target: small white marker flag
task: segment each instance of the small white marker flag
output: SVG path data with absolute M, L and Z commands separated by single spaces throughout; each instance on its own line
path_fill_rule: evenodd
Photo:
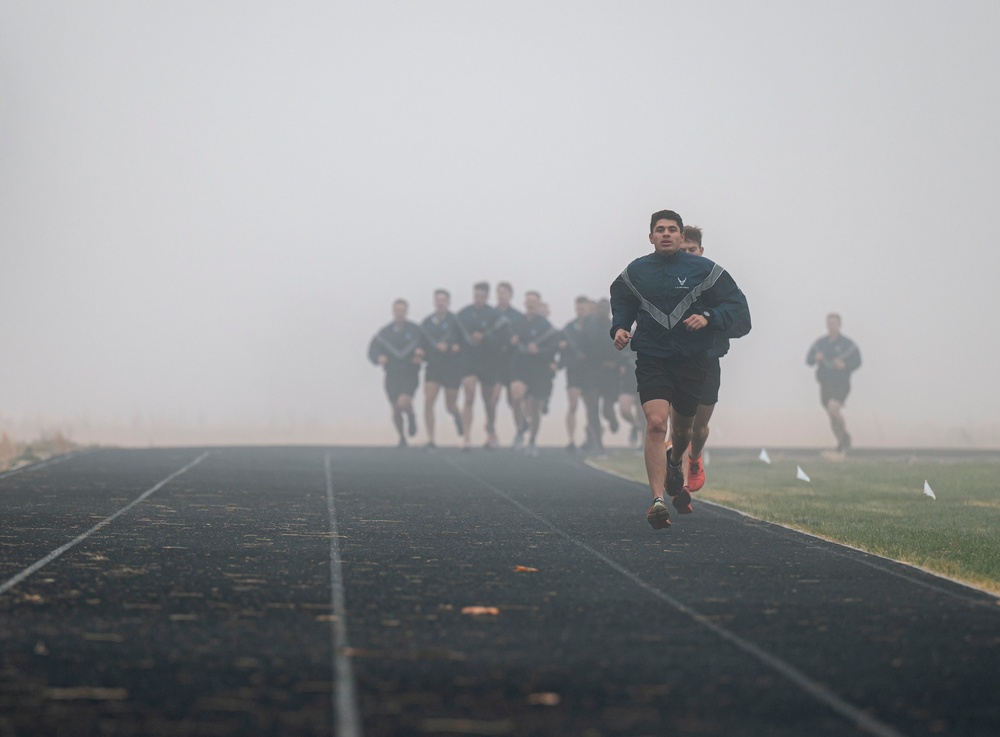
M 771 460 L 766 450 L 762 448 L 759 455 L 759 460 L 767 464 L 771 464 Z
M 811 482 L 810 478 L 803 470 L 800 466 L 797 466 L 797 473 L 796 475 L 797 479 L 802 480 L 807 482 Z
M 930 486 L 927 480 L 925 480 L 924 489 L 924 494 L 932 499 L 936 500 L 936 496 L 934 492 Z

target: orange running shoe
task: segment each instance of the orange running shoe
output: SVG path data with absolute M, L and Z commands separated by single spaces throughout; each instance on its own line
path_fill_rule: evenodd
M 705 480 L 705 472 L 701 456 L 696 458 L 692 456 L 689 460 L 689 470 L 688 489 L 692 492 L 697 492 L 704 486 Z
M 694 512 L 691 504 L 691 493 L 685 485 L 680 492 L 672 496 L 672 503 L 679 514 L 690 514 Z
M 669 512 L 662 498 L 655 498 L 647 513 L 647 521 L 655 530 L 667 528 L 671 525 L 669 518 Z

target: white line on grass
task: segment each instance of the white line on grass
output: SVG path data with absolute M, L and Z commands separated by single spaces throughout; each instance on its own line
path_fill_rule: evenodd
M 496 494 L 541 523 L 563 538 L 589 553 L 646 591 L 750 656 L 781 674 L 802 690 L 867 733 L 881 737 L 903 737 L 893 727 L 880 721 L 846 701 L 787 662 L 765 651 L 753 643 L 728 630 L 677 600 L 587 544 L 560 529 L 554 524 L 474 473 L 458 465 L 449 458 L 445 457 L 446 461 L 455 468 L 471 477 Z
M 132 508 L 146 499 L 171 481 L 189 470 L 206 458 L 210 452 L 205 452 L 194 460 L 156 484 L 127 505 L 121 508 L 69 542 L 57 548 L 0 585 L 0 594 L 4 593 L 87 538 L 95 532 L 101 529 Z
M 712 512 L 718 516 L 724 516 L 724 512 L 730 512 L 768 526 L 759 529 L 770 534 L 780 534 L 769 527 L 772 526 L 828 543 L 831 547 L 821 549 L 828 553 L 871 568 L 925 588 L 966 602 L 976 606 L 984 607 L 1000 613 L 1000 607 L 995 606 L 1000 600 L 997 595 L 968 583 L 911 563 L 900 561 L 778 522 L 763 520 L 749 513 L 705 499 L 699 499 L 699 503 L 713 507 Z M 972 597 L 901 572 L 884 565 L 839 551 L 835 548 L 842 548 L 866 555 L 884 561 L 916 570 L 936 578 L 941 579 L 986 596 L 994 597 L 992 601 Z M 588 460 L 584 464 L 594 470 L 648 488 L 647 484 L 618 472 L 604 468 Z
M 345 600 L 339 543 L 339 534 L 333 488 L 331 461 L 331 455 L 327 452 L 325 459 L 327 502 L 330 524 L 330 577 L 334 618 L 332 623 L 333 645 L 333 668 L 335 676 L 335 686 L 333 698 L 333 706 L 336 716 L 336 723 L 334 733 L 340 737 L 360 737 L 362 732 L 351 661 L 347 654 L 348 646 Z

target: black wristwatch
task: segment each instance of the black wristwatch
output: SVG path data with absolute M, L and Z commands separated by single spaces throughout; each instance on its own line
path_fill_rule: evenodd
M 702 311 L 701 315 L 709 322 L 711 322 L 712 314 L 711 310 L 706 309 Z

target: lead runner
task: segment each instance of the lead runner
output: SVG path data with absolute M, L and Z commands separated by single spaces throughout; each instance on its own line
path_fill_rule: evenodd
M 610 286 L 612 313 L 611 337 L 619 351 L 630 345 L 637 355 L 635 372 L 640 400 L 647 424 L 644 451 L 645 463 L 653 500 L 646 519 L 655 530 L 670 527 L 669 512 L 662 497 L 665 491 L 680 514 L 692 512 L 690 493 L 685 490 L 681 460 L 691 438 L 693 422 L 708 364 L 707 352 L 716 337 L 739 338 L 752 329 L 747 300 L 731 276 L 721 266 L 704 257 L 685 253 L 681 248 L 684 227 L 682 217 L 672 210 L 662 210 L 651 215 L 649 239 L 655 251 L 631 262 Z M 672 446 L 667 455 L 663 452 L 669 419 Z

